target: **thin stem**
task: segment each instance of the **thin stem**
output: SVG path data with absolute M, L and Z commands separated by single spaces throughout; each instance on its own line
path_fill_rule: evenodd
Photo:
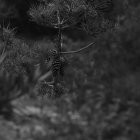
M 65 52 L 61 52 L 61 54 L 71 54 L 78 53 L 90 47 L 94 44 L 96 43 L 94 42 L 93 42 L 88 45 L 78 50 L 74 51 Z
M 2 55 L 1 53 L 2 56 L 6 51 L 6 48 L 5 45 L 2 51 Z
M 6 57 L 6 55 L 8 54 L 4 53 L 2 55 L 1 53 L 0 60 L 0 64 L 2 64 L 2 63 Z
M 48 78 L 52 73 L 52 71 L 48 71 L 48 72 L 39 78 L 38 81 L 42 81 Z
M 6 41 L 6 43 L 2 51 L 2 54 L 0 55 L 2 55 L 6 52 L 8 44 L 8 41 Z
M 57 12 L 58 26 L 58 45 L 57 43 L 58 47 L 58 52 L 61 52 L 61 44 L 62 36 L 61 38 L 62 34 L 61 29 L 62 31 L 61 26 L 60 14 L 59 7 L 58 8 Z

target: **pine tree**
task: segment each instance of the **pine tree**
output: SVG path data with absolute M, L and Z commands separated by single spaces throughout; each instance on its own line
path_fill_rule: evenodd
M 96 0 L 86 1 L 88 0 L 39 0 L 41 4 L 34 5 L 30 8 L 29 13 L 30 16 L 32 20 L 33 21 L 40 25 L 47 26 L 54 28 L 58 30 L 58 35 L 56 43 L 56 52 L 53 58 L 52 69 L 52 73 L 54 80 L 54 85 L 56 86 L 59 80 L 61 66 L 62 66 L 61 61 L 64 54 L 75 53 L 77 53 L 93 45 L 95 43 L 94 42 L 79 50 L 70 52 L 62 52 L 62 33 L 66 28 L 75 27 L 79 28 L 79 27 L 85 30 L 90 34 L 92 35 L 96 33 L 97 34 L 101 32 L 106 30 L 109 26 L 110 24 L 109 20 L 105 19 L 104 16 L 107 12 L 110 12 L 113 6 L 112 0 L 104 0 L 100 2 Z

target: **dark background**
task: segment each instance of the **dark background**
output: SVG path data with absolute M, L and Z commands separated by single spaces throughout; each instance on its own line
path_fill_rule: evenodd
M 31 5 L 39 2 L 34 0 L 30 0 L 30 2 L 23 0 L 0 0 L 0 22 L 2 26 L 7 26 L 9 24 L 11 28 L 16 28 L 16 36 L 10 38 L 12 43 L 7 47 L 7 52 L 8 56 L 4 62 L 0 66 L 1 69 L 0 74 L 0 140 L 24 140 L 28 139 L 39 140 L 72 140 L 70 139 L 79 140 L 140 140 L 140 134 L 140 66 L 140 15 L 140 0 L 113 0 L 114 5 L 112 13 L 107 13 L 106 18 L 113 20 L 115 23 L 114 29 L 98 34 L 95 45 L 92 47 L 78 54 L 67 56 L 70 63 L 68 67 L 64 78 L 65 82 L 64 94 L 62 94 L 56 98 L 51 98 L 49 93 L 47 96 L 45 88 L 41 86 L 41 90 L 38 97 L 34 92 L 27 92 L 29 87 L 32 87 L 33 82 L 29 81 L 24 83 L 21 79 L 22 76 L 30 76 L 34 70 L 33 65 L 30 65 L 32 61 L 38 63 L 39 56 L 44 57 L 45 60 L 46 50 L 49 48 L 53 48 L 55 44 L 53 40 L 57 34 L 56 30 L 46 27 L 42 27 L 31 21 L 27 13 Z M 89 36 L 83 31 L 69 29 L 68 31 L 65 31 L 64 40 L 64 46 L 66 51 L 79 49 L 93 40 L 93 36 Z M 6 95 L 16 95 L 17 91 L 14 89 L 17 85 L 24 93 L 21 97 L 11 101 L 7 100 L 3 94 L 3 90 Z M 27 61 L 29 63 L 30 73 L 25 73 L 24 68 L 20 65 Z M 2 50 L 5 43 L 0 37 L 0 49 Z M 15 81 L 14 76 L 18 74 L 20 75 Z M 43 93 L 44 98 L 41 97 Z

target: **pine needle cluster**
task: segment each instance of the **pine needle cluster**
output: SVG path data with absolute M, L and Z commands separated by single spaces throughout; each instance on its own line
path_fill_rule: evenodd
M 29 14 L 31 16 L 32 20 L 39 24 L 46 26 L 50 26 L 54 28 L 58 28 L 58 15 L 57 11 L 59 10 L 60 17 L 61 21 L 61 24 L 62 28 L 68 28 L 69 26 L 73 26 L 75 25 L 83 19 L 81 18 L 84 18 L 89 15 L 91 16 L 89 17 L 95 17 L 96 15 L 96 10 L 95 10 L 90 6 L 86 4 L 84 0 L 62 0 L 56 1 L 58 0 L 54 0 L 52 1 L 44 1 L 38 5 L 35 6 L 35 5 L 30 9 Z

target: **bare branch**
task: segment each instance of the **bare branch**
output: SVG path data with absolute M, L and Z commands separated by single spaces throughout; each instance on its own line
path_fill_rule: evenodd
M 78 50 L 74 51 L 65 52 L 61 52 L 61 54 L 71 54 L 78 53 L 90 47 L 94 44 L 96 43 L 94 42 L 93 42 L 88 45 Z
M 38 81 L 42 81 L 48 78 L 52 73 L 52 71 L 48 71 L 48 72 L 39 78 Z

